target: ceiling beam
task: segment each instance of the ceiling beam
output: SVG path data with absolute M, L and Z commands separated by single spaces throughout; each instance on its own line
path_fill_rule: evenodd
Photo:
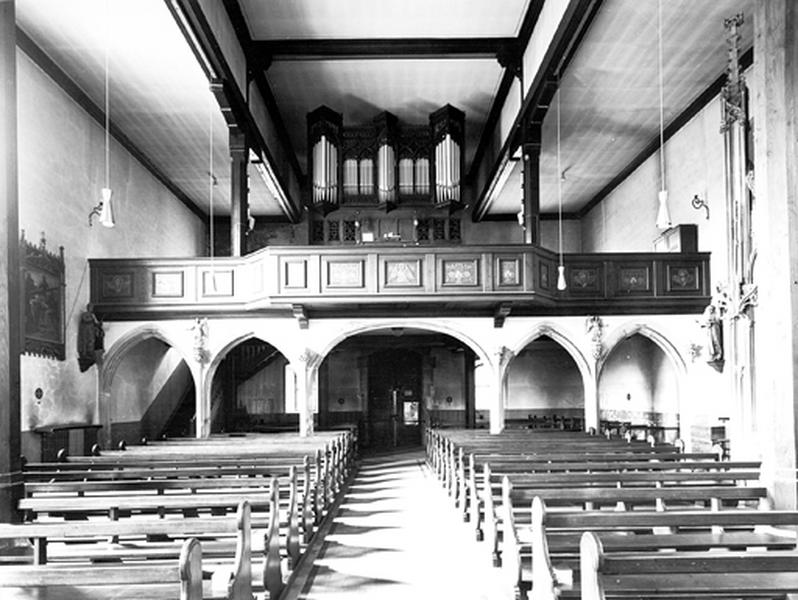
M 473 211 L 473 219 L 478 222 L 486 215 L 490 207 L 491 193 L 498 177 L 522 140 L 525 125 L 529 123 L 542 122 L 557 88 L 557 82 L 576 53 L 583 38 L 600 8 L 603 0 L 571 0 L 560 24 L 546 52 L 525 96 L 522 106 L 514 121 L 511 131 L 494 161 L 483 189 L 479 191 Z
M 580 218 L 584 217 L 592 210 L 620 184 L 659 150 L 661 141 L 658 133 L 623 169 L 588 202 L 577 213 Z M 717 78 L 692 102 L 664 128 L 662 142 L 666 142 L 714 99 L 720 94 L 727 80 L 727 75 L 725 73 Z M 749 68 L 753 63 L 753 47 L 740 57 L 740 67 L 744 70 Z
M 474 183 L 476 176 L 476 166 L 479 165 L 493 137 L 493 133 L 501 115 L 501 111 L 513 82 L 513 78 L 518 74 L 514 68 L 514 64 L 520 65 L 523 51 L 527 46 L 539 17 L 543 4 L 543 0 L 532 0 L 529 5 L 520 28 L 519 35 L 513 48 L 514 55 L 508 61 L 506 57 L 499 56 L 505 60 L 504 71 L 500 84 L 492 104 L 466 178 L 469 183 Z
M 253 146 L 271 166 L 277 163 L 251 113 L 247 100 L 238 85 L 222 49 L 208 20 L 198 0 L 165 0 L 166 5 L 195 55 L 198 55 L 198 61 L 210 80 L 220 80 L 227 98 L 228 108 L 237 126 L 247 134 Z M 276 198 L 284 212 L 292 222 L 299 222 L 302 216 L 301 199 L 293 199 L 289 192 L 289 187 L 278 171 L 272 168 L 276 182 L 283 192 Z
M 239 4 L 238 0 L 223 0 L 224 5 L 245 55 L 247 62 L 248 76 L 256 85 L 263 99 L 269 114 L 274 124 L 277 135 L 295 174 L 300 181 L 304 181 L 304 175 L 286 127 L 270 85 L 262 70 L 254 67 L 254 63 L 252 47 L 253 42 L 244 16 Z
M 105 111 L 90 98 L 23 30 L 18 27 L 16 31 L 17 46 L 45 73 L 79 106 L 102 127 L 105 127 Z M 109 119 L 109 134 L 157 180 L 196 216 L 204 222 L 207 218 L 207 214 L 165 173 L 131 140 L 127 137 L 113 120 Z
M 470 58 L 482 58 L 495 59 L 499 53 L 505 52 L 516 44 L 516 38 L 489 37 L 485 38 L 430 38 L 310 39 L 268 40 L 251 41 L 251 58 L 263 61 L 267 66 L 273 60 L 374 59 L 389 58 Z

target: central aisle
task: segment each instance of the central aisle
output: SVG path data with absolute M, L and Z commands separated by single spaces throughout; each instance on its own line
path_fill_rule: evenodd
M 299 598 L 303 600 L 337 600 L 363 597 L 378 600 L 426 600 L 454 598 L 461 600 L 496 600 L 508 596 L 500 591 L 498 575 L 485 551 L 474 541 L 473 532 L 460 519 L 439 483 L 426 467 L 422 451 L 366 458 L 343 500 Z

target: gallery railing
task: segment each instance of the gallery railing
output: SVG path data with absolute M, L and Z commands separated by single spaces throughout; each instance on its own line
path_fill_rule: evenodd
M 361 311 L 364 316 L 401 311 L 408 314 L 493 314 L 498 318 L 511 314 L 699 313 L 710 300 L 709 253 L 635 253 L 573 254 L 564 255 L 566 290 L 557 290 L 557 254 L 530 245 L 505 245 L 442 247 L 372 245 L 343 247 L 270 247 L 241 258 L 134 259 L 90 259 L 91 300 L 97 313 L 108 319 L 165 318 L 184 315 L 290 312 L 319 316 L 352 315 L 352 309 Z

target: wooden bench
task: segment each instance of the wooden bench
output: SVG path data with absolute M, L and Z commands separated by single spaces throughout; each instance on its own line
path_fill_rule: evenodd
M 784 551 L 796 549 L 796 539 L 793 531 L 773 529 L 798 526 L 798 511 L 749 510 L 635 511 L 581 511 L 577 512 L 547 511 L 544 502 L 538 498 L 533 501 L 531 512 L 532 520 L 529 525 L 514 524 L 512 510 L 506 516 L 508 526 L 504 536 L 503 567 L 507 581 L 516 587 L 521 598 L 530 587 L 536 589 L 535 598 L 545 599 L 578 596 L 580 575 L 578 559 L 581 536 L 587 530 L 598 531 L 601 541 L 614 552 L 645 552 L 660 558 L 686 552 L 722 550 L 727 553 L 753 548 Z M 668 531 L 673 533 L 659 534 L 654 531 Z
M 722 597 L 746 598 L 781 597 L 798 592 L 798 551 L 699 553 L 643 553 L 605 554 L 601 540 L 593 532 L 584 532 L 580 546 L 580 597 L 584 600 L 605 600 L 609 598 L 628 598 L 644 596 L 648 598 L 701 597 L 717 598 Z
M 50 600 L 70 600 L 76 597 L 82 597 L 86 588 L 113 591 L 113 597 L 118 600 L 162 597 L 166 599 L 203 600 L 202 555 L 200 543 L 193 537 L 183 543 L 178 564 L 142 564 L 134 566 L 98 566 L 88 569 L 84 566 L 78 566 L 50 568 L 38 566 L 18 567 L 0 567 L 0 588 L 6 588 L 4 594 L 13 593 L 9 588 L 21 588 L 34 597 L 39 597 L 43 587 L 47 589 L 46 597 Z M 229 595 L 229 599 L 242 600 L 249 597 Z
M 0 539 L 29 537 L 35 540 L 36 551 L 33 558 L 39 558 L 34 565 L 0 567 L 0 587 L 15 588 L 47 588 L 46 597 L 72 598 L 76 587 L 91 587 L 114 586 L 113 598 L 154 597 L 152 586 L 159 586 L 158 597 L 175 598 L 179 590 L 180 598 L 191 600 L 203 598 L 203 570 L 201 545 L 195 536 L 185 539 L 179 547 L 174 544 L 169 548 L 160 543 L 152 553 L 145 543 L 138 543 L 139 552 L 135 554 L 135 563 L 105 564 L 88 566 L 83 562 L 67 564 L 54 564 L 46 562 L 47 541 L 57 539 L 73 540 L 112 535 L 133 538 L 158 532 L 179 536 L 236 534 L 232 565 L 215 569 L 211 589 L 222 588 L 221 597 L 233 600 L 252 600 L 251 507 L 244 501 L 238 506 L 235 520 L 217 518 L 210 523 L 196 519 L 184 521 L 128 521 L 109 523 L 0 525 Z M 282 589 L 279 558 L 270 558 L 267 552 L 264 570 L 269 572 L 270 593 L 279 594 Z M 84 542 L 82 560 L 98 557 L 104 561 L 121 558 L 106 547 L 99 549 Z M 163 562 L 164 557 L 174 560 L 177 551 L 178 566 Z M 70 548 L 73 561 L 79 556 L 73 543 Z M 267 535 L 278 538 L 273 524 Z M 127 540 L 125 551 L 129 555 L 131 541 Z

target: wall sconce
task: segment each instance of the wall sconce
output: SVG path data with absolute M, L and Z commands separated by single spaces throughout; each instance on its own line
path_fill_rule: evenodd
M 114 227 L 115 223 L 112 204 L 111 203 L 112 189 L 105 187 L 101 191 L 102 200 L 92 209 L 88 216 L 90 228 L 93 225 L 91 217 L 98 216 L 99 223 L 105 227 L 110 228 Z
M 694 209 L 698 210 L 702 209 L 702 208 L 706 210 L 706 219 L 709 220 L 710 216 L 709 207 L 705 200 L 696 194 L 691 201 L 691 204 Z

